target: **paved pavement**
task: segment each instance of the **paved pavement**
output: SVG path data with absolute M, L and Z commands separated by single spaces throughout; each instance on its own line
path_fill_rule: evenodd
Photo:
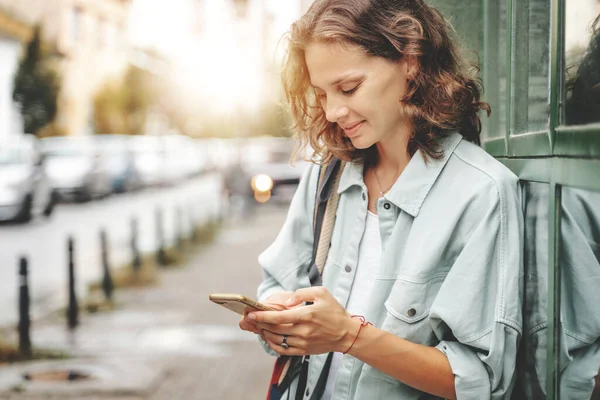
M 212 292 L 238 292 L 254 298 L 256 288 L 262 276 L 256 261 L 258 254 L 273 240 L 285 219 L 286 206 L 266 205 L 259 208 L 250 219 L 236 224 L 228 223 L 221 232 L 214 243 L 199 250 L 186 266 L 161 272 L 159 284 L 155 287 L 120 291 L 116 293 L 119 306 L 115 311 L 83 316 L 80 328 L 72 335 L 67 333 L 63 318 L 54 317 L 35 323 L 32 338 L 36 346 L 66 349 L 77 358 L 89 360 L 114 359 L 143 361 L 146 366 L 163 372 L 146 395 L 128 396 L 102 395 L 70 397 L 84 400 L 107 399 L 131 400 L 136 399 L 264 399 L 274 359 L 264 353 L 253 334 L 239 331 L 237 315 L 210 302 L 207 295 Z M 8 399 L 60 399 L 61 395 L 36 397 L 26 392 L 8 396 Z

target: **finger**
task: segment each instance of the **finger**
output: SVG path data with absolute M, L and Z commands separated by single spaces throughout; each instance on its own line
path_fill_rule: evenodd
M 301 355 L 306 355 L 307 353 L 299 348 L 291 346 L 287 349 L 281 348 L 280 343 L 276 343 L 269 340 L 265 340 L 269 347 L 279 354 L 282 355 L 287 355 L 291 356 L 296 355 L 300 356 Z
M 299 337 L 291 335 L 287 335 L 286 342 L 288 346 L 297 348 L 298 350 L 305 351 L 306 346 L 307 342 L 303 339 Z M 277 334 L 267 331 L 263 331 L 261 335 L 265 341 L 274 343 L 279 344 L 280 348 L 283 341 L 283 335 Z
M 254 324 L 247 321 L 246 319 L 242 318 L 241 320 L 240 318 L 239 324 L 238 324 L 241 329 L 247 331 L 254 333 L 258 333 L 260 329 Z
M 281 325 L 265 323 L 256 323 L 256 327 L 260 329 L 267 330 L 271 332 L 276 333 L 281 335 L 285 334 L 290 335 L 298 335 L 298 329 L 295 325 L 291 324 L 287 324 Z
M 248 315 L 249 321 L 255 321 L 258 323 L 265 323 L 279 325 L 287 324 L 291 324 L 299 322 L 302 315 L 306 313 L 305 307 L 301 307 L 288 310 L 280 311 L 267 311 L 253 312 Z
M 315 286 L 317 287 L 304 288 L 296 290 L 291 298 L 285 303 L 287 307 L 291 307 L 307 302 L 314 302 L 325 297 L 328 293 L 327 289 L 321 286 Z

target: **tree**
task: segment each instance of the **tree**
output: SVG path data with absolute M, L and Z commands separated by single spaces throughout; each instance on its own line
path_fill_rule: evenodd
M 56 71 L 50 66 L 49 57 L 42 46 L 41 29 L 37 26 L 31 39 L 28 43 L 14 79 L 13 99 L 18 105 L 21 114 L 23 118 L 25 133 L 36 134 L 45 126 L 53 121 L 57 113 L 58 93 L 60 89 L 60 80 Z
M 122 78 L 108 83 L 101 88 L 94 98 L 94 128 L 96 133 L 106 133 L 139 134 L 144 133 L 147 112 L 156 101 L 156 90 L 153 78 L 149 73 L 134 66 L 130 66 Z

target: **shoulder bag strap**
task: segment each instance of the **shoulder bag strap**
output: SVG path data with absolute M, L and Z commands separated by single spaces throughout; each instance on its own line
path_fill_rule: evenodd
M 337 208 L 339 201 L 339 195 L 337 191 L 344 163 L 337 159 L 333 159 L 328 165 L 322 166 L 319 177 L 319 181 L 315 204 L 314 227 L 314 235 L 312 259 L 310 264 L 308 273 L 311 286 L 321 286 L 322 282 L 321 277 L 329 248 Z
M 338 189 L 341 176 L 345 163 L 337 159 L 335 159 L 322 169 L 319 179 L 320 183 L 316 198 L 315 213 L 313 256 L 309 271 L 309 278 L 312 286 L 322 286 L 322 281 L 321 276 L 323 271 L 330 245 L 339 199 Z M 312 394 L 306 393 L 311 399 L 319 399 L 324 392 L 333 354 L 329 353 Z M 302 363 L 296 395 L 296 400 L 302 400 L 306 388 L 310 356 L 305 356 Z

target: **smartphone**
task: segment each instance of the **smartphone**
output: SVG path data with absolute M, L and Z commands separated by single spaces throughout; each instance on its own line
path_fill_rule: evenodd
M 220 305 L 241 315 L 243 315 L 246 308 L 249 307 L 257 311 L 277 311 L 272 308 L 239 294 L 219 293 L 209 294 L 209 299 L 213 302 Z

